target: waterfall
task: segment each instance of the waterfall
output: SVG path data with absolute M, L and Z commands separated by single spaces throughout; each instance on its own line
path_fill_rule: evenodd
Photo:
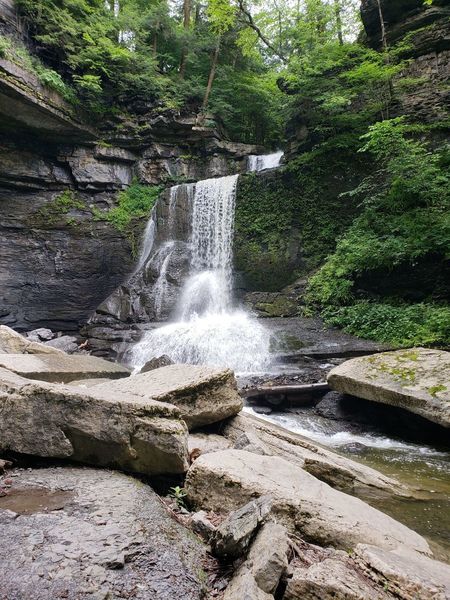
M 276 168 L 280 166 L 281 159 L 283 155 L 283 151 L 278 151 L 272 154 L 262 155 L 250 155 L 248 158 L 248 171 L 253 172 L 257 172 L 262 171 L 267 169 Z
M 158 319 L 161 317 L 168 287 L 167 276 L 168 267 L 175 247 L 175 241 L 168 241 L 159 250 L 153 260 L 154 269 L 157 270 L 159 274 L 154 286 L 153 291 L 155 307 L 155 314 Z
M 136 273 L 142 269 L 145 263 L 149 257 L 151 252 L 153 248 L 156 232 L 156 221 L 153 208 L 151 215 L 144 232 L 139 258 L 134 273 Z
M 192 222 L 192 240 L 191 275 L 185 285 L 179 302 L 178 315 L 181 320 L 185 320 L 194 315 L 223 312 L 231 307 L 232 297 L 232 272 L 234 221 L 234 212 L 236 191 L 238 175 L 216 179 L 212 179 L 201 181 L 196 185 L 193 205 Z
M 269 337 L 263 326 L 246 312 L 233 306 L 233 275 L 232 271 L 235 204 L 238 175 L 199 181 L 190 199 L 192 203 L 191 264 L 190 274 L 184 285 L 174 313 L 174 322 L 146 333 L 143 338 L 133 349 L 133 361 L 137 368 L 153 357 L 166 354 L 176 362 L 207 364 L 229 367 L 238 372 L 248 372 L 262 370 L 269 360 Z M 161 263 L 159 279 L 164 282 L 164 259 Z M 160 295 L 164 293 L 161 287 Z

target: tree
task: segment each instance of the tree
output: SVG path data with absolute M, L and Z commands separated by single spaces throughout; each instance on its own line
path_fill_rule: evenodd
M 229 0 L 209 0 L 208 7 L 208 15 L 211 28 L 216 37 L 215 47 L 211 55 L 211 65 L 204 97 L 202 105 L 202 110 L 204 114 L 208 106 L 210 96 L 216 73 L 222 37 L 235 23 L 236 15 L 234 7 Z
M 191 0 L 183 0 L 183 25 L 185 33 L 189 32 L 190 27 L 191 17 Z M 180 76 L 183 80 L 185 76 L 187 58 L 188 54 L 188 49 L 186 41 L 183 46 L 182 54 L 180 64 Z

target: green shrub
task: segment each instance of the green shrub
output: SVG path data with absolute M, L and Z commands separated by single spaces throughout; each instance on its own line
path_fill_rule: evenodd
M 35 215 L 34 221 L 37 217 L 37 223 L 43 225 L 54 225 L 60 222 L 62 218 L 68 214 L 72 210 L 77 210 L 79 211 L 86 210 L 86 206 L 84 202 L 78 198 L 73 190 L 67 189 L 56 196 L 39 209 Z M 65 222 L 72 225 L 77 221 L 72 217 L 68 217 Z
M 446 150 L 430 152 L 425 144 L 414 140 L 409 135 L 410 129 L 400 118 L 373 125 L 364 139 L 366 143 L 362 149 L 374 155 L 380 168 L 370 177 L 365 179 L 350 195 L 362 198 L 362 212 L 338 242 L 335 251 L 310 281 L 308 297 L 310 302 L 323 306 L 349 304 L 354 298 L 356 284 L 362 275 L 381 270 L 389 277 L 389 272 L 399 265 L 413 265 L 425 257 L 432 255 L 441 260 L 450 255 L 450 177 Z
M 433 346 L 446 347 L 450 346 L 450 307 L 423 303 L 408 305 L 395 305 L 362 301 L 351 306 L 335 307 L 327 307 L 322 314 L 326 323 L 330 325 L 339 327 L 348 333 L 369 339 L 391 344 L 399 347 L 422 346 Z
M 26 47 L 21 43 L 6 36 L 0 35 L 0 57 L 10 60 L 18 64 L 25 69 L 35 74 L 42 84 L 58 92 L 67 100 L 71 102 L 75 102 L 75 95 L 73 90 L 69 85 L 65 83 L 60 74 L 54 70 L 45 66 L 39 59 L 31 55 Z
M 9 38 L 6 37 L 2 35 L 0 35 L 0 58 L 6 58 L 10 49 L 11 45 Z
M 125 190 L 119 193 L 118 198 L 118 205 L 107 213 L 105 217 L 110 222 L 120 231 L 125 231 L 129 226 L 133 218 L 142 218 L 148 216 L 156 201 L 162 189 L 161 186 L 149 186 L 141 184 L 134 180 L 133 183 Z

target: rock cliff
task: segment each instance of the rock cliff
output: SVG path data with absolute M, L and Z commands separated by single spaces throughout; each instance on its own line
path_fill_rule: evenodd
M 199 126 L 193 116 L 170 111 L 163 114 L 142 114 L 133 120 L 123 117 L 114 123 L 92 126 L 83 113 L 39 81 L 37 75 L 18 63 L 0 57 L 0 239 L 0 323 L 8 324 L 21 331 L 42 326 L 68 331 L 76 330 L 99 304 L 133 272 L 146 219 L 136 221 L 127 235 L 117 229 L 105 216 L 116 205 L 118 193 L 128 187 L 133 180 L 149 185 L 165 185 L 242 171 L 246 164 L 246 156 L 258 148 L 226 142 L 212 122 Z M 24 37 L 11 0 L 2 0 L 0 7 L 0 31 L 16 37 Z
M 402 42 L 401 57 L 409 60 L 407 65 L 398 78 L 398 84 L 413 78 L 421 85 L 411 86 L 404 86 L 396 90 L 397 102 L 394 116 L 404 114 L 424 123 L 435 123 L 449 119 L 450 94 L 447 84 L 450 74 L 450 6 L 447 0 L 435 0 L 429 7 L 421 0 L 399 0 L 391 1 L 385 0 L 380 3 L 385 26 L 386 40 L 390 46 Z M 361 16 L 365 29 L 367 42 L 372 48 L 380 49 L 382 44 L 381 22 L 377 0 L 363 0 L 361 6 Z

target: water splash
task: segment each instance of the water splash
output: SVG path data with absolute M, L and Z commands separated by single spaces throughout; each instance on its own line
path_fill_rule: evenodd
M 429 446 L 424 446 L 414 443 L 392 438 L 382 434 L 359 429 L 351 431 L 346 423 L 338 422 L 334 424 L 337 430 L 330 430 L 330 425 L 327 420 L 304 412 L 296 414 L 284 413 L 274 413 L 267 415 L 256 414 L 260 418 L 272 422 L 288 430 L 326 446 L 336 449 L 343 449 L 347 446 L 357 444 L 364 448 L 382 451 L 390 451 L 398 454 L 398 460 L 406 461 L 405 455 L 409 455 L 412 461 L 420 457 L 445 457 L 448 453 L 439 451 Z M 245 407 L 244 411 L 253 414 L 254 410 L 250 407 Z
M 269 336 L 261 324 L 247 313 L 233 307 L 232 286 L 233 240 L 236 191 L 238 175 L 205 180 L 196 184 L 193 199 L 191 253 L 191 272 L 183 288 L 175 313 L 176 322 L 146 333 L 141 342 L 133 349 L 133 362 L 138 367 L 154 356 L 166 354 L 176 362 L 225 366 L 240 372 L 261 371 L 269 363 Z M 164 266 L 161 262 L 160 277 Z
M 231 312 L 217 313 L 208 313 L 200 316 L 195 314 L 188 320 L 171 323 L 147 333 L 142 341 L 135 347 L 134 356 L 134 365 L 140 367 L 150 358 L 164 354 L 169 356 L 175 363 L 204 364 L 231 368 L 238 373 L 255 372 L 263 370 L 268 361 L 268 336 L 266 331 L 258 322 L 243 311 L 236 310 Z
M 248 158 L 248 171 L 253 172 L 257 172 L 262 171 L 268 169 L 276 168 L 280 166 L 282 155 L 283 157 L 283 151 L 278 151 L 272 154 L 262 155 L 250 155 Z

